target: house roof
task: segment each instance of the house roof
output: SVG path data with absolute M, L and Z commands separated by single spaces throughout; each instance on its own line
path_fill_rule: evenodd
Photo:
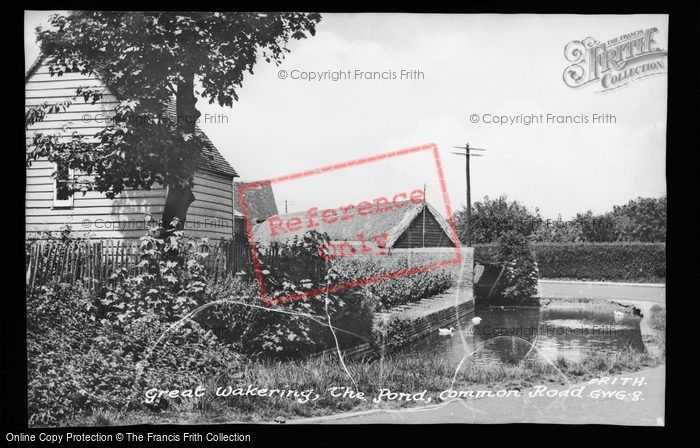
M 198 168 L 233 177 L 240 177 L 228 162 L 220 153 L 199 126 L 195 124 L 195 131 L 197 135 L 202 143 L 202 151 L 199 158 Z M 175 103 L 169 102 L 165 107 L 165 113 L 171 120 L 176 120 L 177 115 L 175 109 Z
M 425 208 L 434 218 L 451 241 L 458 246 L 459 242 L 453 239 L 452 231 L 449 224 L 436 209 L 426 202 L 416 204 L 410 201 L 396 203 L 402 207 L 393 207 L 389 210 L 382 205 L 381 212 L 377 213 L 377 208 L 373 205 L 373 213 L 363 216 L 357 213 L 357 209 L 350 209 L 347 215 L 353 215 L 352 219 L 342 220 L 343 213 L 342 209 L 335 209 L 338 218 L 336 222 L 330 224 L 323 221 L 322 216 L 323 210 L 317 210 L 312 222 L 320 224 L 312 229 L 322 233 L 326 232 L 332 241 L 359 241 L 358 234 L 362 234 L 367 242 L 373 236 L 388 233 L 385 248 L 391 248 L 408 228 L 413 221 Z M 283 234 L 277 230 L 278 235 L 272 237 L 271 226 L 269 220 L 254 226 L 253 231 L 255 239 L 260 245 L 266 246 L 273 242 L 281 242 L 291 239 L 295 236 L 301 237 L 307 230 L 308 223 L 307 212 L 303 211 L 279 215 L 279 218 L 283 219 L 285 228 L 289 219 L 293 217 L 301 218 L 303 228 L 299 231 Z
M 195 131 L 202 144 L 202 151 L 199 158 L 198 165 L 199 169 L 228 176 L 233 178 L 239 176 L 230 164 L 220 153 L 202 130 L 196 124 Z M 25 74 L 25 83 L 29 80 L 30 76 L 40 67 L 47 57 L 44 55 L 40 55 Z M 163 113 L 172 120 L 176 120 L 177 115 L 174 102 L 172 101 L 164 105 L 164 109 Z M 110 91 L 117 99 L 121 101 L 125 99 L 123 92 L 119 92 L 118 89 L 114 89 L 107 86 Z M 99 63 L 95 70 L 99 76 Z
M 272 216 L 278 215 L 278 210 L 270 181 L 244 181 L 240 182 L 234 182 L 234 210 L 242 214 L 242 209 L 238 187 L 245 185 L 254 185 L 244 190 L 246 205 L 246 214 L 253 224 L 259 219 L 264 220 Z

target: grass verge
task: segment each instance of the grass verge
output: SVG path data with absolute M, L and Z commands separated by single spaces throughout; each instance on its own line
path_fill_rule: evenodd
M 645 352 L 627 348 L 611 355 L 593 354 L 577 363 L 561 357 L 553 362 L 555 367 L 542 361 L 528 360 L 515 364 L 506 364 L 486 367 L 467 363 L 456 373 L 455 366 L 440 356 L 413 358 L 391 356 L 379 359 L 368 359 L 345 362 L 352 380 L 335 357 L 324 357 L 293 362 L 284 362 L 265 360 L 251 360 L 245 363 L 243 370 L 235 374 L 223 373 L 211 378 L 202 378 L 207 393 L 201 398 L 185 398 L 171 401 L 167 408 L 157 412 L 132 412 L 125 414 L 102 412 L 66 422 L 66 426 L 96 426 L 150 424 L 195 424 L 237 422 L 263 423 L 282 418 L 286 420 L 315 417 L 373 409 L 392 409 L 425 405 L 426 401 L 388 400 L 375 400 L 383 389 L 411 395 L 424 392 L 423 398 L 431 398 L 430 404 L 440 403 L 439 394 L 446 390 L 521 390 L 537 385 L 564 385 L 580 383 L 598 377 L 636 371 L 659 365 L 662 361 Z M 231 390 L 231 395 L 222 397 L 219 393 Z M 357 397 L 358 391 L 364 394 L 364 400 Z

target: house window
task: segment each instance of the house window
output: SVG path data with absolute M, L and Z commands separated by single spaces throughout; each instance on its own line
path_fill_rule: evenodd
M 73 207 L 73 195 L 70 194 L 70 190 L 74 174 L 72 169 L 57 164 L 56 169 L 56 175 L 54 179 L 54 193 L 53 206 L 56 208 L 68 208 Z

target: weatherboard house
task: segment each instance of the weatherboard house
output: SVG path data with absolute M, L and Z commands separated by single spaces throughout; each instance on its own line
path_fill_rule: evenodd
M 66 194 L 65 183 L 72 177 L 81 175 L 43 160 L 36 160 L 26 169 L 25 230 L 28 235 L 44 231 L 55 232 L 68 224 L 74 232 L 97 238 L 138 239 L 147 233 L 147 219 L 160 220 L 166 203 L 167 188 L 156 184 L 151 190 L 125 190 L 113 199 L 107 199 L 103 193 L 93 192 Z M 77 87 L 102 88 L 103 98 L 93 104 L 76 101 L 63 112 L 46 115 L 45 119 L 28 127 L 26 135 L 28 143 L 34 133 L 58 134 L 67 139 L 74 132 L 81 134 L 89 141 L 105 124 L 109 117 L 113 117 L 120 100 L 118 93 L 110 90 L 96 73 L 88 76 L 77 73 L 66 73 L 59 77 L 50 75 L 46 58 L 41 56 L 25 74 L 25 110 L 46 103 L 53 105 L 75 97 Z M 186 236 L 230 239 L 233 235 L 234 223 L 233 186 L 237 173 L 197 126 L 196 131 L 203 142 L 202 151 L 194 177 L 193 195 L 195 199 L 189 207 L 184 228 Z M 62 128 L 70 123 L 69 131 Z M 172 114 L 173 110 L 166 110 L 166 114 Z
M 437 248 L 451 248 L 460 247 L 459 241 L 455 237 L 449 224 L 434 207 L 424 201 L 408 201 L 393 203 L 386 201 L 377 201 L 369 207 L 351 209 L 345 208 L 321 210 L 316 209 L 273 216 L 258 224 L 252 229 L 257 246 L 263 247 L 291 240 L 296 236 L 300 238 L 309 230 L 327 233 L 335 249 L 333 253 L 328 252 L 328 257 L 342 257 L 370 251 L 380 255 L 392 249 Z

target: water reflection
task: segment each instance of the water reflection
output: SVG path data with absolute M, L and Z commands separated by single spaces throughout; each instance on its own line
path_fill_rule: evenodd
M 437 331 L 405 348 L 400 352 L 406 356 L 423 356 L 427 354 L 442 353 L 456 365 L 467 355 L 488 341 L 492 341 L 476 352 L 470 361 L 480 365 L 490 365 L 495 362 L 506 363 L 516 363 L 526 358 L 530 359 L 538 357 L 538 352 L 524 339 L 535 345 L 540 352 L 553 362 L 560 354 L 570 360 L 579 361 L 591 352 L 612 353 L 628 345 L 639 349 L 643 347 L 639 324 L 640 318 L 629 313 L 615 315 L 612 311 L 603 309 L 561 308 L 484 309 L 464 316 L 455 325 L 456 330 L 451 336 L 439 335 Z M 476 326 L 472 319 L 475 315 L 482 318 Z

